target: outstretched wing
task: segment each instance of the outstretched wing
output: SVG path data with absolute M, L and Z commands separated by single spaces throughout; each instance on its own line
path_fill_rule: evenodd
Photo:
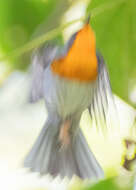
M 31 81 L 30 98 L 30 102 L 35 102 L 39 100 L 39 99 L 43 97 L 43 82 L 44 72 L 48 65 L 52 62 L 56 55 L 57 48 L 58 47 L 52 44 L 49 43 L 45 45 L 45 46 L 38 49 L 33 52 L 32 59 L 32 64 L 31 71 L 32 77 Z
M 101 53 L 97 53 L 98 67 L 98 77 L 96 85 L 96 87 L 94 90 L 92 102 L 88 109 L 92 120 L 99 129 L 103 129 L 102 128 L 111 126 L 113 124 L 112 121 L 113 121 L 116 114 L 117 114 L 114 99 L 114 97 L 112 93 L 109 77 L 107 69 L 103 58 L 100 54 Z M 117 116 L 116 118 L 117 119 Z
M 76 34 L 77 33 L 73 34 L 66 44 L 63 46 L 58 46 L 56 41 L 56 46 L 55 43 L 48 42 L 48 44 L 46 41 L 46 45 L 40 48 L 39 48 L 33 52 L 32 61 L 32 66 L 31 70 L 32 76 L 31 86 L 30 95 L 30 102 L 35 102 L 39 100 L 39 99 L 43 97 L 43 87 L 44 79 L 43 81 L 44 73 L 44 72 L 48 65 L 52 63 L 52 62 L 55 58 L 59 58 L 65 56 L 67 53 L 72 44 L 75 39 L 76 35 Z

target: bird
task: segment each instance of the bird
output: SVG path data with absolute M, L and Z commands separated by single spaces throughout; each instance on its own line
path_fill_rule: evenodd
M 80 120 L 84 110 L 88 109 L 91 118 L 98 125 L 101 127 L 101 121 L 107 125 L 106 122 L 107 112 L 109 105 L 108 97 L 114 101 L 111 88 L 108 71 L 102 55 L 96 48 L 96 41 L 95 34 L 88 20 L 78 31 L 74 33 L 66 43 L 61 47 L 51 41 L 46 42 L 43 46 L 35 50 L 32 56 L 32 75 L 30 95 L 30 101 L 34 103 L 41 99 L 44 99 L 48 115 L 47 119 L 37 139 L 29 153 L 27 155 L 24 161 L 24 166 L 34 172 L 38 172 L 42 175 L 49 174 L 54 177 L 58 176 L 72 178 L 73 176 L 77 176 L 82 179 L 91 179 L 98 180 L 104 178 L 104 172 L 90 148 L 80 128 Z

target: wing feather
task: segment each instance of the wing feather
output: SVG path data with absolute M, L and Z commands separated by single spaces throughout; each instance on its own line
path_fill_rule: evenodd
M 112 93 L 109 77 L 107 69 L 102 56 L 98 53 L 97 52 L 98 66 L 98 78 L 97 80 L 96 87 L 94 90 L 92 101 L 92 102 L 88 109 L 92 120 L 95 124 L 98 129 L 104 129 L 105 126 L 106 128 L 112 125 L 112 122 L 115 118 L 116 113 L 117 115 L 116 108 L 113 94 Z
M 32 60 L 31 75 L 31 80 L 30 97 L 30 102 L 35 102 L 42 98 L 43 96 L 43 90 L 44 76 L 44 72 L 48 65 L 51 64 L 51 63 L 55 57 L 57 50 L 57 46 L 51 44 L 47 44 L 47 45 L 38 49 L 33 52 Z

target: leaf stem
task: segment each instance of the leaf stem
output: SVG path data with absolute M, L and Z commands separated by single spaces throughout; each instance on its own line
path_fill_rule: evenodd
M 0 61 L 6 60 L 10 58 L 17 57 L 33 49 L 38 47 L 43 43 L 48 40 L 50 40 L 54 38 L 55 37 L 68 26 L 80 21 L 84 21 L 87 17 L 88 19 L 88 15 L 90 15 L 90 13 L 85 16 L 78 19 L 76 19 L 65 24 L 46 33 L 27 43 L 23 46 L 14 50 L 6 55 L 0 58 Z M 118 0 L 118 1 L 111 3 L 107 3 L 97 8 L 95 8 L 92 10 L 91 11 L 91 17 L 94 17 L 104 12 L 105 10 L 110 9 L 126 1 L 127 0 Z
M 55 37 L 63 30 L 70 25 L 75 23 L 77 22 L 85 19 L 85 17 L 81 17 L 81 18 L 71 21 L 63 25 L 48 32 L 27 43 L 23 46 L 14 50 L 6 55 L 6 56 L 1 57 L 0 60 L 1 61 L 2 61 L 9 58 L 13 57 L 17 57 L 39 46 L 43 43 L 48 40 L 50 40 Z

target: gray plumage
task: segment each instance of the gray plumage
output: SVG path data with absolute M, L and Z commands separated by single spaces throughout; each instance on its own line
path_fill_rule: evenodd
M 41 48 L 34 51 L 32 57 L 32 65 L 31 69 L 32 77 L 31 84 L 30 95 L 29 100 L 30 98 L 30 102 L 35 102 L 39 100 L 39 99 L 43 97 L 43 88 L 44 80 L 43 82 L 44 72 L 45 70 L 51 62 L 52 62 L 56 55 L 57 50 L 57 46 L 56 46 L 51 43 L 49 43 L 45 46 L 41 47 Z
M 81 83 L 78 81 L 71 81 L 65 78 L 60 77 L 54 74 L 51 69 L 51 64 L 54 59 L 65 55 L 71 46 L 77 34 L 74 34 L 70 40 L 63 49 L 62 51 L 55 46 L 46 47 L 41 50 L 36 51 L 33 57 L 33 74 L 31 92 L 31 100 L 35 102 L 41 98 L 44 98 L 46 106 L 48 113 L 48 118 L 37 140 L 32 149 L 25 160 L 24 165 L 29 168 L 33 171 L 37 171 L 44 175 L 49 173 L 54 176 L 60 175 L 61 177 L 68 176 L 70 179 L 74 174 L 84 179 L 99 179 L 104 177 L 103 171 L 95 158 L 88 145 L 79 127 L 79 124 L 82 113 L 86 108 L 89 108 L 90 114 L 93 120 L 99 121 L 99 116 L 106 121 L 106 113 L 108 105 L 107 94 L 108 93 L 112 96 L 111 89 L 110 91 L 109 81 L 106 69 L 101 57 L 97 56 L 99 65 L 98 70 L 98 77 L 96 81 L 89 83 Z M 63 147 L 59 138 L 60 131 L 62 125 L 66 120 L 70 120 L 70 127 L 69 134 L 71 142 L 67 147 Z
M 43 78 L 44 76 L 44 72 L 49 65 L 51 64 L 54 59 L 55 58 L 64 57 L 70 48 L 76 36 L 76 32 L 75 34 L 73 34 L 67 43 L 63 48 L 61 48 L 53 43 L 51 42 L 47 42 L 46 45 L 42 46 L 41 48 L 37 49 L 33 52 L 32 59 L 32 65 L 31 69 L 32 77 L 31 83 L 30 98 L 30 102 L 35 102 L 39 100 L 41 98 L 43 98 L 44 94 L 43 90 L 44 90 L 43 86 L 44 82 Z
M 47 121 L 38 138 L 32 149 L 25 160 L 25 167 L 30 167 L 31 171 L 40 172 L 41 175 L 50 173 L 53 177 L 55 177 L 59 174 L 62 178 L 65 176 L 69 177 L 67 178 L 72 178 L 74 174 L 84 179 L 90 179 L 94 180 L 98 179 L 103 178 L 104 175 L 102 170 L 95 158 L 88 145 L 81 131 L 77 125 L 77 134 L 70 145 L 69 145 L 67 149 L 61 149 L 60 144 L 58 140 L 58 134 L 60 123 L 59 119 L 56 117 L 52 115 L 53 116 L 49 116 Z
M 111 127 L 111 123 L 116 123 L 113 121 L 115 118 L 116 122 L 118 120 L 117 115 L 115 103 L 113 94 L 112 93 L 109 77 L 107 69 L 102 56 L 99 52 L 97 52 L 98 68 L 98 78 L 96 83 L 96 87 L 94 89 L 92 101 L 88 109 L 92 120 L 98 128 L 100 130 L 107 130 L 107 128 Z M 112 113 L 111 111 L 112 109 Z

